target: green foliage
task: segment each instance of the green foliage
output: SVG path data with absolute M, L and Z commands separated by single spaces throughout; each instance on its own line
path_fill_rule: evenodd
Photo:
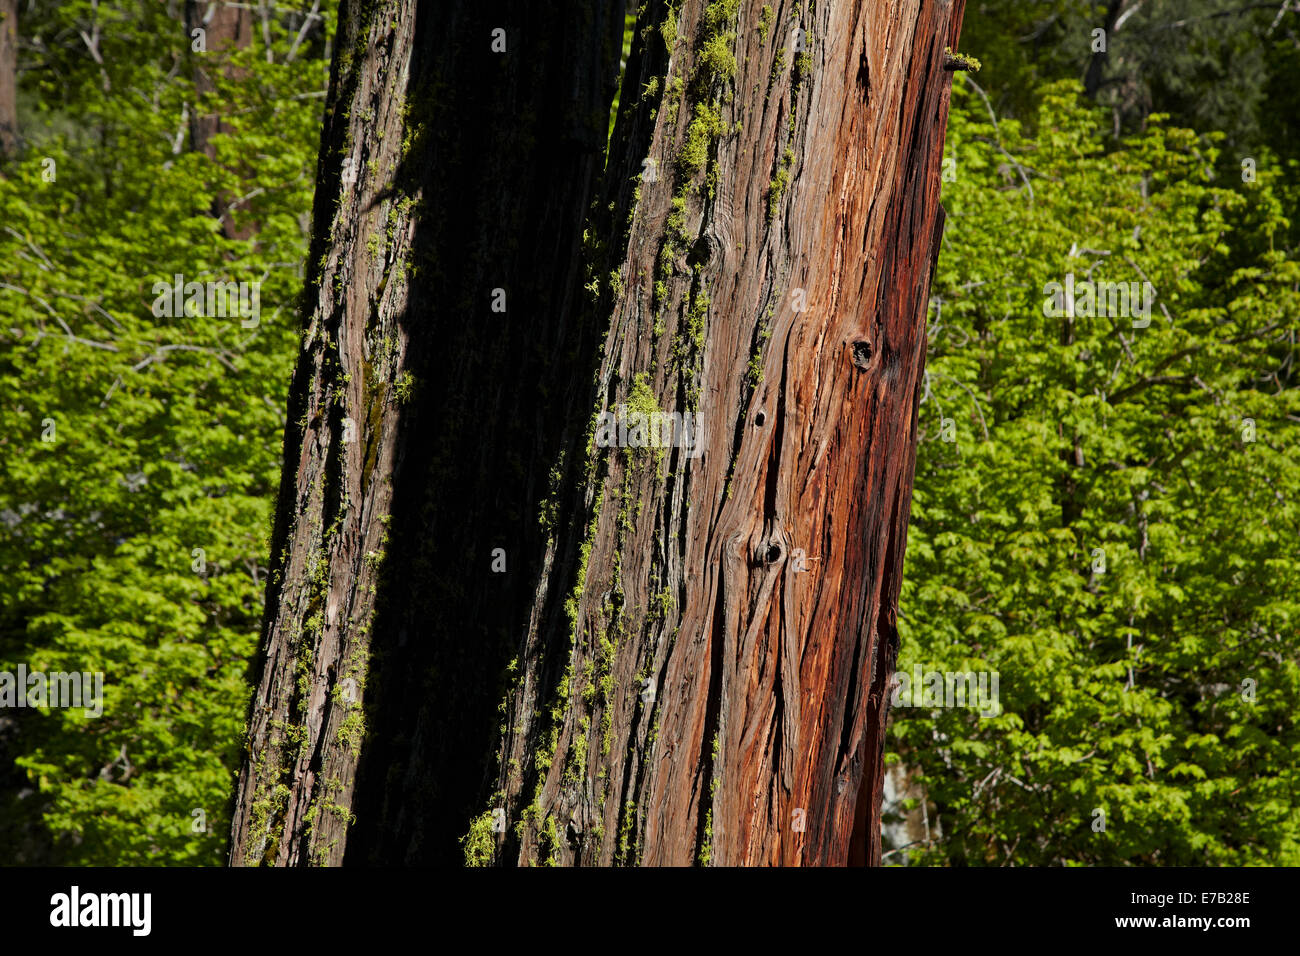
M 273 18 L 273 64 L 262 47 L 203 54 L 214 89 L 200 96 L 194 87 L 187 33 L 162 3 L 118 8 L 100 36 L 102 68 L 77 44 L 49 44 L 43 68 L 23 72 L 25 152 L 6 163 L 0 176 L 0 259 L 5 265 L 0 297 L 0 415 L 6 424 L 0 501 L 0 670 L 103 671 L 104 716 L 87 719 L 80 709 L 11 710 L 16 732 L 0 741 L 31 794 L 21 799 L 0 787 L 0 843 L 20 847 L 10 862 L 77 864 L 220 864 L 230 828 L 226 808 L 238 764 L 247 695 L 246 670 L 257 646 L 274 494 L 278 486 L 286 386 L 299 339 L 296 298 L 301 288 L 326 65 L 303 47 L 294 63 L 283 62 L 295 33 Z M 155 317 L 153 284 L 178 274 L 188 281 L 260 282 L 260 321 L 246 328 L 237 317 Z M 73 35 L 99 17 L 87 1 L 24 7 L 23 35 Z M 221 132 L 210 139 L 211 154 L 189 148 L 189 117 L 195 111 L 222 115 Z M 212 211 L 229 209 L 232 236 L 228 238 Z M 194 810 L 204 810 L 206 830 L 194 833 Z
M 1283 146 L 1277 126 L 1292 127 L 1296 113 L 1280 108 L 1274 94 L 1293 98 L 1297 16 L 1279 14 L 1280 4 L 1225 4 L 1217 0 L 1150 0 L 1135 4 L 1104 4 L 1091 0 L 983 0 L 967 8 L 961 39 L 962 48 L 983 58 L 982 81 L 999 113 L 1033 122 L 1043 92 L 1051 81 L 1091 76 L 1096 102 L 1109 110 L 1108 132 L 1141 130 L 1151 112 L 1169 112 L 1180 126 L 1225 132 L 1231 156 L 1240 156 L 1258 147 L 1264 133 L 1275 147 Z
M 612 137 L 622 93 L 622 87 L 626 77 L 626 68 L 630 53 L 637 14 L 635 8 L 629 8 L 625 13 L 624 29 L 620 54 L 619 79 L 618 87 L 610 108 L 609 115 L 607 137 L 607 143 Z M 653 90 L 648 83 L 643 93 L 643 97 L 647 95 L 653 96 L 658 84 L 658 77 L 652 77 Z
M 1105 11 L 1087 0 L 987 1 L 968 12 L 961 47 L 982 57 L 989 104 L 966 77 L 956 79 L 947 142 L 958 176 L 944 187 L 949 218 L 935 282 L 912 517 L 900 614 L 901 671 L 997 671 L 1000 712 L 895 707 L 889 741 L 935 809 L 938 838 L 906 859 L 931 864 L 1300 864 L 1295 700 L 1300 697 L 1300 462 L 1294 340 L 1300 281 L 1296 244 L 1296 48 L 1272 7 L 1222 11 L 1209 0 L 1155 0 L 1133 7 L 1099 61 L 1088 47 Z M 22 3 L 21 152 L 0 164 L 0 407 L 5 425 L 0 491 L 0 670 L 104 672 L 104 715 L 47 707 L 6 711 L 0 727 L 0 837 L 10 863 L 221 864 L 260 620 L 288 380 L 299 345 L 299 306 L 326 75 L 320 31 L 286 63 L 297 28 L 272 15 L 270 64 L 259 29 L 247 49 L 203 53 L 204 90 L 175 4 L 97 5 L 85 0 Z M 665 120 L 687 124 L 651 304 L 663 309 L 677 253 L 690 246 L 689 199 L 714 150 L 734 75 L 738 0 L 709 2 L 687 52 L 675 0 L 658 28 L 676 72 L 663 78 Z M 1044 315 L 1044 286 L 1075 278 L 1153 283 L 1158 298 L 1146 328 L 1124 318 Z M 260 281 L 260 322 L 247 328 L 238 317 L 154 316 L 154 284 Z M 591 672 L 559 676 L 534 764 L 543 779 L 557 753 L 563 709 L 578 675 L 591 702 L 611 698 L 617 634 L 601 631 Z M 686 294 L 675 359 L 700 358 L 711 301 L 703 285 Z M 565 610 L 573 640 L 603 499 L 595 500 Z M 543 863 L 559 859 L 557 820 L 533 802 L 515 825 L 536 827 Z M 474 819 L 462 845 L 470 866 L 494 860 L 491 812 Z M 768 220 L 778 215 L 795 159 L 787 137 L 768 189 Z M 618 858 L 638 859 L 636 806 L 627 802 L 619 826 Z M 630 411 L 659 412 L 648 375 L 637 375 L 627 395 Z M 252 810 L 264 830 L 289 797 L 282 784 L 265 792 Z M 1095 64 L 1097 109 L 1080 106 L 1074 81 Z M 356 748 L 366 729 L 359 707 L 337 729 L 338 740 Z M 219 115 L 222 125 L 203 150 L 192 141 L 195 118 Z M 767 321 L 744 372 L 750 388 L 760 384 Z M 757 15 L 758 43 L 781 39 L 770 4 Z M 591 728 L 587 721 L 567 758 L 578 775 Z M 777 41 L 767 90 L 787 71 L 785 44 Z M 405 372 L 392 387 L 404 405 L 422 384 Z M 805 51 L 792 63 L 795 96 L 814 62 Z M 308 819 L 349 812 L 328 798 L 312 805 Z M 667 620 L 676 602 L 664 589 L 649 610 Z M 411 122 L 403 155 L 433 131 Z M 697 861 L 711 862 L 712 810 Z M 1235 174 L 1244 156 L 1257 162 L 1255 182 Z M 600 722 L 602 757 L 610 747 L 609 707 Z M 629 55 L 634 14 L 627 12 L 621 58 Z M 362 242 L 377 257 L 386 238 L 378 231 Z M 77 41 L 94 33 L 102 65 Z M 639 98 L 656 100 L 661 79 L 652 76 Z M 616 299 L 621 275 L 603 272 Z M 1228 134 L 1200 137 L 1177 124 Z
M 1213 180 L 1218 137 L 1200 137 L 1151 117 L 1147 131 L 1108 153 L 1099 146 L 1107 117 L 1078 104 L 1073 83 L 1044 89 L 1034 137 L 1012 120 L 993 125 L 983 103 L 959 76 L 947 135 L 959 175 L 945 186 L 946 233 L 932 292 L 930 346 L 900 620 L 900 670 L 998 672 L 1001 713 L 984 719 L 969 709 L 894 708 L 890 740 L 936 808 L 943 837 L 908 854 L 927 864 L 1300 864 L 1300 808 L 1295 800 L 1300 737 L 1293 714 L 1300 687 L 1300 461 L 1300 392 L 1295 373 L 1294 317 L 1300 304 L 1300 262 L 1283 244 L 1296 194 L 1272 162 L 1253 184 Z M 1043 289 L 1066 276 L 1153 284 L 1157 296 L 1148 327 L 1136 329 L 1129 317 L 1047 317 Z M 1098 807 L 1105 812 L 1105 832 L 1092 829 Z M 955 441 L 942 441 L 944 418 L 955 428 Z

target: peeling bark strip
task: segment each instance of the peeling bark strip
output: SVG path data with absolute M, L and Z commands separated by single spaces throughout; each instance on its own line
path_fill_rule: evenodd
M 617 3 L 460 0 L 421 19 L 414 3 L 344 3 L 323 140 L 303 350 L 294 379 L 258 688 L 250 707 L 249 754 L 236 791 L 233 864 L 496 862 L 575 864 L 836 864 L 877 862 L 886 683 L 897 652 L 895 618 L 910 499 L 927 290 L 940 235 L 939 171 L 950 81 L 943 51 L 956 45 L 963 0 L 898 0 L 894 3 L 649 0 L 640 12 L 608 159 L 600 173 L 623 15 Z M 692 415 L 691 443 L 596 440 L 601 420 L 653 420 L 654 412 Z

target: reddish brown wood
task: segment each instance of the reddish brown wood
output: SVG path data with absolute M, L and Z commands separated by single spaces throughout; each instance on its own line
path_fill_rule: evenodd
M 621 114 L 601 177 L 607 78 L 620 21 L 605 4 L 568 0 L 561 14 L 523 0 L 465 0 L 446 21 L 419 21 L 410 4 L 344 4 L 323 151 L 304 349 L 293 388 L 264 646 L 236 805 L 234 863 L 441 862 L 466 849 L 476 863 L 837 865 L 877 861 L 885 685 L 897 654 L 896 610 L 910 499 L 927 290 L 943 222 L 937 192 L 949 87 L 943 50 L 956 45 L 963 1 L 679 3 L 670 20 L 663 0 L 646 3 L 623 83 Z M 601 449 L 589 441 L 595 415 L 631 400 L 704 416 L 701 452 Z M 700 105 L 717 107 L 718 121 L 698 171 L 683 166 L 683 149 Z M 700 66 L 707 38 L 725 33 L 738 71 L 709 78 Z M 336 165 L 346 155 L 379 172 L 341 190 Z M 487 57 L 496 23 L 524 56 Z M 508 312 L 486 309 L 496 286 L 507 290 Z M 509 572 L 490 572 L 493 548 L 505 547 Z M 420 384 L 409 401 L 397 398 L 406 373 Z M 358 703 L 341 697 L 348 676 L 361 685 Z M 796 27 L 810 38 L 803 58 L 792 46 Z M 636 184 L 648 157 L 661 175 Z M 343 417 L 356 423 L 355 443 L 343 440 Z M 364 741 L 346 730 L 364 714 Z
M 216 89 L 212 76 L 219 70 L 235 81 L 241 79 L 244 72 L 231 66 L 226 57 L 228 51 L 246 48 L 252 43 L 253 20 L 250 5 L 229 3 L 222 0 L 186 0 L 184 13 L 185 43 L 189 51 L 196 95 L 209 97 Z M 190 121 L 191 149 L 215 159 L 215 150 L 211 142 L 213 136 L 230 131 L 221 111 L 209 111 L 196 105 Z M 223 232 L 228 238 L 246 239 L 257 233 L 256 225 L 248 222 L 238 227 L 227 209 L 235 197 L 221 192 L 213 203 L 212 214 L 220 220 Z M 194 30 L 203 30 L 204 52 L 193 52 Z
M 616 693 L 592 707 L 581 703 L 583 680 L 574 677 L 561 720 L 551 725 L 544 662 L 563 652 L 542 628 L 530 634 L 523 680 L 513 699 L 500 783 L 508 818 L 524 820 L 523 838 L 508 851 L 519 862 L 687 864 L 840 864 L 878 860 L 885 685 L 897 654 L 896 612 L 910 501 L 927 289 L 941 231 L 939 172 L 951 77 L 943 69 L 945 48 L 956 45 L 963 4 L 913 1 L 893 4 L 818 3 L 793 20 L 790 4 L 775 4 L 775 26 L 766 45 L 759 40 L 757 3 L 744 5 L 736 48 L 735 98 L 721 111 L 725 134 L 718 145 L 716 198 L 692 197 L 686 224 L 710 253 L 696 274 L 670 279 L 665 333 L 656 337 L 652 285 L 675 184 L 643 185 L 620 273 L 627 292 L 613 310 L 599 381 L 609 383 L 608 407 L 625 398 L 635 374 L 650 374 L 661 408 L 682 410 L 690 390 L 698 386 L 706 436 L 702 458 L 671 452 L 661 468 L 611 455 L 584 500 L 601 500 L 572 649 L 571 674 L 610 667 Z M 681 370 L 672 359 L 691 295 L 709 296 L 704 345 Z M 687 132 L 687 106 L 671 121 L 661 101 L 648 152 L 668 169 Z M 773 222 L 765 221 L 769 186 L 780 163 L 793 110 L 791 185 Z M 811 36 L 811 70 L 796 85 L 788 30 L 797 25 Z M 745 372 L 769 310 L 772 335 L 762 353 L 763 382 L 751 391 Z M 694 69 L 696 50 L 677 43 L 664 87 Z M 550 733 L 557 733 L 556 755 L 535 780 L 528 769 Z M 704 4 L 687 2 L 681 14 L 681 34 L 696 37 Z M 649 666 L 658 689 L 653 705 L 642 703 L 637 678 Z M 787 45 L 786 69 L 767 93 L 777 43 Z M 617 650 L 607 666 L 600 647 L 617 630 Z M 652 610 L 665 590 L 676 607 L 664 616 Z M 803 551 L 810 571 L 794 571 L 795 549 Z M 612 729 L 607 753 L 598 729 L 607 718 Z M 794 289 L 802 289 L 808 311 L 795 312 Z M 554 602 L 541 601 L 533 619 L 544 621 Z M 626 171 L 640 164 L 635 153 L 617 158 Z M 619 499 L 626 481 L 635 516 Z

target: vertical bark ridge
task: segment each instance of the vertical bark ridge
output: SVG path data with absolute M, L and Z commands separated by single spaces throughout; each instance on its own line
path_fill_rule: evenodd
M 248 755 L 236 790 L 232 863 L 444 862 L 460 857 L 456 839 L 481 792 L 496 721 L 494 691 L 541 569 L 541 534 L 528 503 L 541 501 L 584 370 L 593 367 L 595 342 L 575 304 L 581 285 L 581 226 L 601 164 L 607 113 L 616 75 L 621 9 L 591 0 L 546 7 L 518 0 L 427 5 L 386 0 L 343 3 L 321 150 L 303 346 L 291 391 L 285 473 L 277 509 L 265 630 L 248 730 Z M 496 546 L 505 547 L 506 574 L 490 573 Z
M 942 51 L 955 43 L 963 0 L 899 0 L 895 3 L 649 0 L 641 11 L 609 154 L 600 167 L 622 12 L 592 0 L 542 10 L 524 0 L 462 1 L 428 19 L 411 3 L 345 3 L 321 159 L 304 347 L 294 381 L 259 685 L 250 709 L 249 756 L 237 790 L 234 863 L 441 862 L 461 853 L 474 863 L 827 864 L 874 860 L 881 733 L 912 471 L 926 291 L 939 228 L 938 177 L 948 90 Z M 702 416 L 698 447 L 621 448 L 598 442 L 600 415 L 624 407 Z M 489 52 L 496 27 L 519 56 Z M 508 572 L 490 572 L 495 547 L 505 548 Z M 509 299 L 504 314 L 488 308 L 498 287 Z M 346 159 L 359 181 L 350 189 L 337 168 Z

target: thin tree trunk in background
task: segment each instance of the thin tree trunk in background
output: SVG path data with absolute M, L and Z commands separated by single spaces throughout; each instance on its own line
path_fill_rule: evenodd
M 956 45 L 963 1 L 902 0 L 888 11 L 867 3 L 730 3 L 645 4 L 623 82 L 620 113 L 603 177 L 600 163 L 623 16 L 601 3 L 461 2 L 424 21 L 407 4 L 343 5 L 323 141 L 303 349 L 292 389 L 263 646 L 235 810 L 232 863 L 448 863 L 465 855 L 477 863 L 834 864 L 877 862 L 886 688 L 897 650 L 895 617 L 909 508 L 928 284 L 941 230 L 939 169 L 950 82 L 943 50 Z M 625 405 L 699 416 L 695 448 L 607 449 L 594 439 L 599 414 Z M 340 183 L 345 159 L 359 174 L 354 190 Z M 493 29 L 504 28 L 507 53 L 492 52 Z
M 184 14 L 187 40 L 192 46 L 194 29 L 203 29 L 206 52 L 191 52 L 195 91 L 200 97 L 213 93 L 215 86 L 210 76 L 211 68 L 204 60 L 210 56 L 220 58 L 224 50 L 247 48 L 252 42 L 253 22 L 248 4 L 227 3 L 222 0 L 186 0 Z M 213 136 L 225 131 L 221 114 L 217 112 L 204 112 L 197 104 L 190 121 L 191 149 L 215 158 L 215 151 L 210 141 Z M 220 219 L 224 234 L 229 238 L 247 238 L 257 231 L 253 223 L 237 229 L 225 207 L 235 196 L 218 195 L 212 214 Z M 238 80 L 239 74 L 232 71 L 230 75 Z M 223 60 L 222 68 L 230 70 Z
M 0 157 L 11 156 L 16 152 L 18 145 L 18 123 L 16 97 L 17 75 L 17 31 L 18 27 L 17 0 L 0 0 Z
M 223 0 L 186 0 L 184 13 L 187 41 L 192 47 L 194 30 L 204 30 L 205 52 L 191 52 L 196 93 L 203 95 L 212 93 L 215 88 L 203 58 L 209 53 L 216 53 L 228 49 L 246 48 L 251 44 L 253 28 L 251 12 L 247 4 L 228 3 Z M 211 136 L 222 131 L 221 115 L 216 113 L 204 113 L 197 108 L 191 120 L 191 147 L 197 151 L 210 151 L 208 144 Z
M 1109 52 L 1109 48 L 1102 50 L 1093 50 L 1084 73 L 1084 86 L 1086 95 L 1095 98 L 1104 81 Z M 1105 13 L 1101 28 L 1104 32 L 1104 38 L 1107 45 L 1113 42 L 1116 23 L 1131 5 L 1127 0 L 1110 0 L 1105 6 Z

